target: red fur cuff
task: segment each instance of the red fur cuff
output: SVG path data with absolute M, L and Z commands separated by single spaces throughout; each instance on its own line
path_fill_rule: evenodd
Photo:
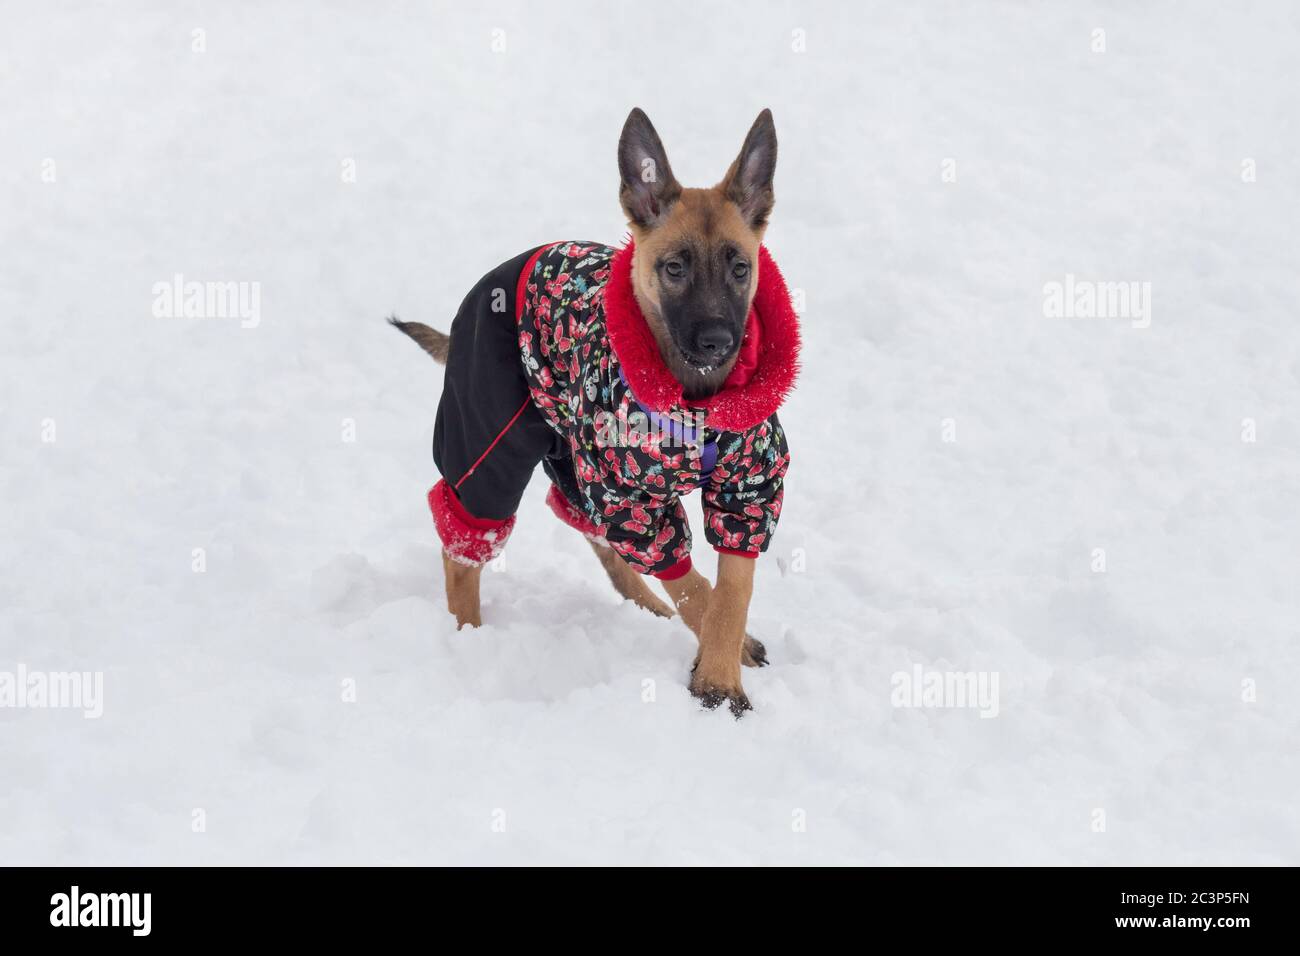
M 590 519 L 571 503 L 556 485 L 552 484 L 546 498 L 546 502 L 552 511 L 562 522 L 580 532 L 590 540 L 603 544 L 606 544 L 598 528 Z
M 445 480 L 441 480 L 428 491 L 428 502 L 434 523 L 445 550 L 452 559 L 463 564 L 477 566 L 488 562 L 500 555 L 515 525 L 515 516 L 505 519 L 484 519 L 473 516 L 465 508 Z

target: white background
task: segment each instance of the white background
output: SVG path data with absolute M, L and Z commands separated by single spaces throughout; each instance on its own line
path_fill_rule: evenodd
M 1300 863 L 1297 542 L 1300 531 L 1300 336 L 1295 313 L 1300 12 L 1292 3 L 820 4 L 22 3 L 0 6 L 0 668 L 103 671 L 105 713 L 0 709 L 0 863 Z M 484 629 L 457 634 L 443 606 L 438 543 L 424 502 L 441 369 L 381 321 L 387 312 L 444 326 L 479 275 L 534 244 L 561 238 L 620 240 L 615 141 L 630 106 L 648 110 L 685 184 L 715 183 L 761 107 L 773 108 L 781 147 L 770 249 L 806 302 L 803 380 L 782 414 L 794 456 L 781 528 L 758 570 L 751 625 L 775 663 L 745 676 L 756 711 L 742 721 L 701 710 L 684 689 L 695 642 L 684 627 L 619 603 L 581 538 L 552 518 L 534 481 L 500 572 L 485 574 Z M 1000 715 L 891 707 L 891 675 L 913 667 L 1000 674 Z M 261 321 L 154 318 L 151 288 L 174 276 L 261 283 Z M 1042 286 L 1065 278 L 1152 283 L 1152 321 L 1046 319 Z

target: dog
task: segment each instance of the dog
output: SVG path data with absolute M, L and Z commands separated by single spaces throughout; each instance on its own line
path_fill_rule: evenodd
M 594 242 L 559 241 L 524 252 L 486 274 L 467 295 L 446 334 L 420 323 L 388 320 L 447 368 L 434 431 L 434 460 L 442 477 L 427 495 L 442 546 L 448 608 L 460 627 L 479 627 L 481 567 L 501 553 L 512 531 L 524 489 L 540 463 L 552 482 L 546 501 L 557 517 L 586 536 L 618 593 L 657 615 L 679 615 L 699 640 L 688 689 L 710 710 L 725 703 L 736 717 L 753 708 L 742 686 L 742 667 L 767 664 L 766 648 L 745 631 L 756 558 L 769 546 L 781 512 L 790 454 L 776 411 L 795 384 L 799 352 L 799 326 L 784 280 L 762 241 L 773 206 L 777 140 L 771 111 L 760 113 L 721 182 L 710 188 L 683 188 L 675 178 L 660 138 L 643 110 L 631 110 L 618 142 L 619 196 L 631 236 L 621 249 Z M 720 555 L 713 585 L 691 564 L 691 530 L 680 498 L 698 487 L 702 494 L 707 538 Z M 647 576 L 660 578 L 671 607 L 649 589 Z

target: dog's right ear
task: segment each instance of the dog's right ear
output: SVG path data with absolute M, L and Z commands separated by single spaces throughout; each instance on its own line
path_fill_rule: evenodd
M 649 228 L 660 222 L 681 194 L 681 187 L 673 175 L 666 153 L 658 135 L 646 114 L 640 108 L 633 108 L 625 122 L 618 146 L 618 160 L 621 179 L 620 202 L 630 222 L 637 226 Z

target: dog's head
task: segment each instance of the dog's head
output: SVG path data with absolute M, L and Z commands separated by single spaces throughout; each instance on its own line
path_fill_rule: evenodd
M 656 339 L 666 365 L 683 386 L 687 398 L 700 398 L 718 391 L 735 363 L 758 279 L 758 249 L 774 202 L 773 181 L 778 146 L 771 112 L 764 109 L 751 127 L 739 154 L 720 183 L 710 188 L 683 188 L 675 178 L 660 139 L 645 112 L 634 108 L 626 120 L 619 143 L 620 197 L 635 243 L 631 282 L 637 301 Z

